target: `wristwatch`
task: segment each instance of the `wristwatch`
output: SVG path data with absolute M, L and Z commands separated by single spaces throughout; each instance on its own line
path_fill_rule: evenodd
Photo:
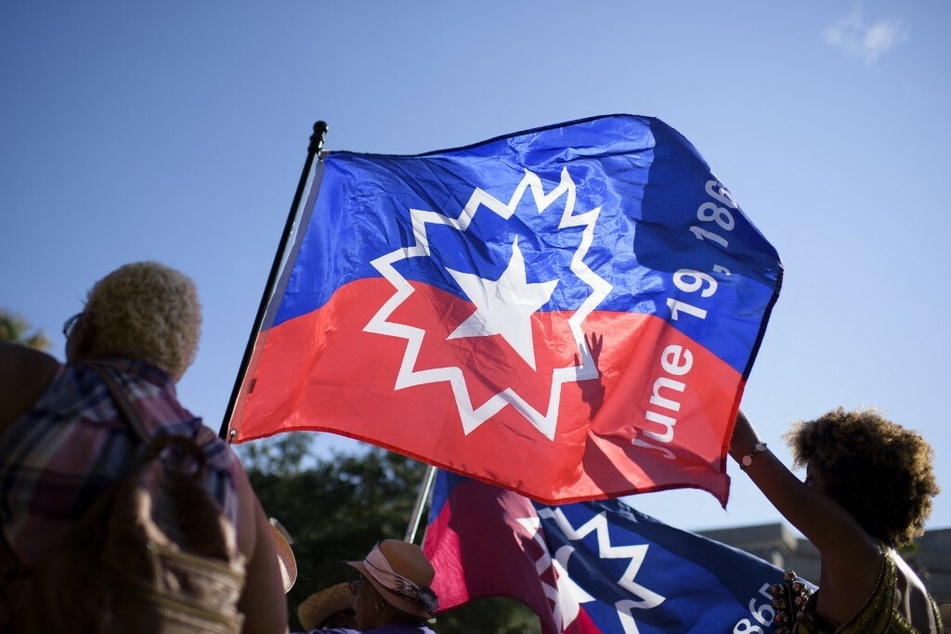
M 754 457 L 758 454 L 767 451 L 767 445 L 764 441 L 756 444 L 751 452 L 743 456 L 740 461 L 741 469 L 745 469 L 751 466 Z

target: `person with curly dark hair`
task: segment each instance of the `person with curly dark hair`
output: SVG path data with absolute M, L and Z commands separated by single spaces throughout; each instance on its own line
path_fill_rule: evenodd
M 738 412 L 729 453 L 781 514 L 819 550 L 821 564 L 818 588 L 801 607 L 793 609 L 788 626 L 793 633 L 942 632 L 939 610 L 918 577 L 895 550 L 921 535 L 939 489 L 932 468 L 934 451 L 919 434 L 890 421 L 872 409 L 848 411 L 840 407 L 814 420 L 796 423 L 784 437 L 792 449 L 795 466 L 806 466 L 806 481 L 800 481 L 769 450 L 743 411 Z

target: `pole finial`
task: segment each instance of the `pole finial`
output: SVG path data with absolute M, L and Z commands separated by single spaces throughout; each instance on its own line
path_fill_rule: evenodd
M 313 133 L 310 138 L 310 143 L 308 149 L 308 151 L 315 154 L 319 152 L 322 146 L 325 135 L 329 129 L 329 127 L 327 123 L 323 121 L 316 121 L 313 126 Z

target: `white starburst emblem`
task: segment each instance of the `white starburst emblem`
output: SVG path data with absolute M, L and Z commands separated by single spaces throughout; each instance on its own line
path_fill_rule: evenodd
M 597 600 L 572 580 L 568 574 L 566 566 L 567 558 L 563 561 L 553 558 L 545 541 L 539 516 L 535 516 L 526 518 L 518 518 L 517 522 L 524 528 L 541 549 L 541 555 L 534 563 L 539 582 L 547 599 L 551 602 L 552 618 L 557 631 L 562 632 L 576 620 L 580 611 L 580 604 Z M 549 583 L 546 574 L 551 568 L 555 582 L 554 586 Z M 565 546 L 559 549 L 559 553 L 570 547 Z
M 528 169 L 507 204 L 477 187 L 463 209 L 454 218 L 435 211 L 409 209 L 415 244 L 397 249 L 373 260 L 371 264 L 396 290 L 363 329 L 367 332 L 406 339 L 407 345 L 393 388 L 398 389 L 438 382 L 447 382 L 451 387 L 464 430 L 467 435 L 507 405 L 511 405 L 549 440 L 554 439 L 562 383 L 598 378 L 598 372 L 581 328 L 583 322 L 611 291 L 612 286 L 582 262 L 591 245 L 600 207 L 574 216 L 576 188 L 566 169 L 562 169 L 560 182 L 550 193 L 545 194 L 541 179 Z M 582 227 L 581 240 L 571 259 L 570 271 L 593 290 L 568 319 L 568 325 L 577 346 L 580 363 L 553 369 L 547 411 L 537 410 L 511 388 L 498 392 L 477 408 L 473 406 L 462 368 L 454 366 L 414 370 L 426 330 L 390 321 L 389 317 L 415 290 L 394 265 L 397 261 L 418 257 L 432 257 L 427 226 L 434 225 L 465 233 L 478 212 L 484 209 L 506 219 L 512 217 L 526 191 L 530 191 L 540 215 L 561 196 L 567 197 L 558 228 Z M 449 339 L 499 335 L 535 370 L 535 360 L 530 317 L 548 301 L 557 284 L 557 279 L 533 284 L 527 281 L 526 264 L 516 240 L 507 268 L 498 280 L 487 280 L 475 274 L 446 269 L 476 308 L 476 312 L 449 335 Z
M 634 609 L 645 610 L 656 608 L 664 602 L 667 598 L 636 582 L 635 579 L 643 563 L 649 547 L 647 544 L 633 545 L 612 545 L 607 519 L 604 513 L 598 513 L 577 529 L 573 527 L 566 517 L 562 509 L 555 507 L 542 507 L 537 510 L 540 519 L 554 520 L 562 533 L 571 541 L 581 540 L 590 533 L 595 531 L 598 547 L 598 558 L 603 559 L 628 559 L 628 564 L 616 584 L 633 598 L 624 598 L 614 603 L 619 622 L 625 634 L 637 634 L 638 630 L 634 616 Z M 574 546 L 566 545 L 558 549 L 555 557 L 566 577 L 568 568 L 568 560 L 575 550 Z M 576 592 L 577 602 L 582 603 L 596 600 L 592 597 L 585 598 Z

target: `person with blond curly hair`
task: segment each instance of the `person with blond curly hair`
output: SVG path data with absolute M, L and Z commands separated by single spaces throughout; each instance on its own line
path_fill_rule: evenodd
M 145 442 L 134 432 L 106 384 L 108 376 L 121 390 L 148 436 L 185 435 L 193 439 L 206 457 L 205 486 L 235 527 L 238 548 L 246 558 L 247 580 L 237 607 L 244 615 L 243 631 L 256 633 L 285 632 L 287 623 L 286 604 L 271 527 L 242 466 L 227 444 L 177 401 L 175 385 L 195 358 L 200 331 L 201 310 L 194 282 L 178 271 L 153 261 L 123 265 L 96 283 L 88 294 L 83 310 L 65 323 L 66 363 L 27 347 L 0 342 L 0 536 L 26 571 L 47 561 L 68 528 L 104 490 L 139 463 L 147 450 Z M 15 619 L 0 595 L 0 631 Z
M 806 466 L 806 481 L 800 481 L 769 450 L 743 411 L 738 413 L 729 453 L 781 514 L 810 540 L 820 553 L 819 589 L 799 605 L 779 605 L 784 632 L 805 633 L 941 632 L 942 626 L 938 609 L 922 582 L 896 551 L 921 535 L 939 489 L 932 468 L 934 452 L 922 436 L 887 419 L 873 409 L 848 411 L 840 407 L 812 421 L 795 423 L 784 437 L 791 447 L 796 467 Z M 790 573 L 786 588 L 795 583 Z

